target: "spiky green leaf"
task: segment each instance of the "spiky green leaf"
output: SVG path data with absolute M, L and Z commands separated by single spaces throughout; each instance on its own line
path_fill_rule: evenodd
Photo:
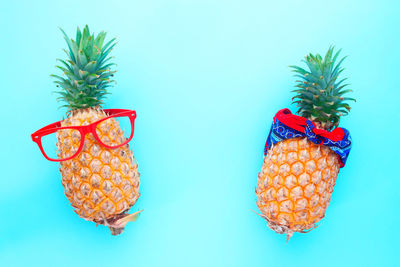
M 296 66 L 290 66 L 291 70 L 297 74 L 293 75 L 301 80 L 296 81 L 296 89 L 292 91 L 297 94 L 293 98 L 293 103 L 299 107 L 298 113 L 303 116 L 321 124 L 325 129 L 330 129 L 338 125 L 341 116 L 348 114 L 350 107 L 347 101 L 355 101 L 355 99 L 341 96 L 352 91 L 347 88 L 348 84 L 345 84 L 346 78 L 338 80 L 339 75 L 343 72 L 344 68 L 341 65 L 346 57 L 339 59 L 340 49 L 335 53 L 332 45 L 328 50 L 324 57 L 318 54 L 314 55 L 310 53 L 302 60 L 307 66 L 309 70 Z
M 90 33 L 89 27 L 86 25 L 81 32 L 78 26 L 75 40 L 69 38 L 65 32 L 60 28 L 69 49 L 64 50 L 68 57 L 66 60 L 58 59 L 61 64 L 55 67 L 62 71 L 63 77 L 56 75 L 51 75 L 55 80 L 57 87 L 61 88 L 60 95 L 56 100 L 66 102 L 65 106 L 72 110 L 77 109 L 98 106 L 102 104 L 105 96 L 110 93 L 107 90 L 114 81 L 110 79 L 115 72 L 112 68 L 115 64 L 110 62 L 111 58 L 109 54 L 115 45 L 115 37 L 103 45 L 107 33 L 103 31 L 96 36 Z

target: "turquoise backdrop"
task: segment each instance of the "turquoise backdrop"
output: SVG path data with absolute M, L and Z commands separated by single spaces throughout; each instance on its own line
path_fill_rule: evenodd
M 0 48 L 1 105 L 2 113 L 0 137 L 2 141 L 0 191 L 0 266 L 399 266 L 400 214 L 399 123 L 400 1 L 389 1 L 305 1 L 217 0 L 73 1 L 2 1 L 0 13 L 1 38 Z M 63 192 L 57 163 L 46 161 L 30 138 L 31 133 L 45 125 L 61 119 L 66 111 L 56 101 L 55 87 L 49 75 L 57 72 L 55 59 L 65 57 L 62 49 L 67 47 L 58 26 L 71 35 L 87 23 L 97 34 L 101 29 L 118 38 L 118 44 L 112 53 L 118 66 L 117 83 L 107 101 L 106 108 L 129 108 L 137 110 L 136 131 L 131 145 L 141 173 L 141 197 L 131 211 L 145 209 L 139 220 L 128 225 L 124 234 L 114 238 L 106 227 L 82 220 L 73 211 Z M 344 76 L 348 76 L 357 102 L 353 104 L 351 115 L 342 119 L 341 125 L 351 131 L 354 145 L 346 167 L 341 170 L 330 205 L 320 227 L 307 234 L 296 234 L 286 245 L 285 236 L 276 234 L 252 210 L 257 211 L 255 189 L 258 172 L 262 166 L 264 144 L 275 112 L 290 105 L 295 78 L 287 66 L 299 63 L 307 52 L 325 53 L 330 45 L 336 45 L 346 55 Z

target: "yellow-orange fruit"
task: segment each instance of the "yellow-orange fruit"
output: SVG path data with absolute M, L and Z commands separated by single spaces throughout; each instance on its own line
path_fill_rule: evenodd
M 83 149 L 76 157 L 70 160 L 60 162 L 60 170 L 62 177 L 62 184 L 65 189 L 65 194 L 78 215 L 83 218 L 97 223 L 109 225 L 107 224 L 123 217 L 125 213 L 135 204 L 139 196 L 140 177 L 137 164 L 134 163 L 134 158 L 128 144 L 115 149 L 109 149 L 99 144 L 91 134 L 87 134 L 85 138 Z M 76 111 L 70 116 L 62 122 L 62 126 L 70 126 L 87 125 L 107 116 L 101 109 L 90 108 Z M 74 153 L 70 150 L 75 150 L 79 147 L 80 137 L 76 132 L 68 129 L 58 132 L 58 140 L 57 145 L 60 158 Z M 118 122 L 113 119 L 108 119 L 97 126 L 97 132 L 101 140 L 117 141 L 121 143 L 121 138 L 125 138 Z
M 289 239 L 293 232 L 304 232 L 315 227 L 318 222 L 322 219 L 329 204 L 339 170 L 340 164 L 337 154 L 327 147 L 315 144 L 305 138 L 294 138 L 284 140 L 277 143 L 267 152 L 261 171 L 258 176 L 258 180 L 256 190 L 257 204 L 263 216 L 267 221 L 270 228 L 276 232 L 282 234 L 287 234 Z

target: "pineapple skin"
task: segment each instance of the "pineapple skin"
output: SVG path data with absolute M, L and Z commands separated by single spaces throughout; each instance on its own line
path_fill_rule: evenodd
M 65 190 L 65 194 L 76 212 L 81 218 L 101 224 L 107 225 L 109 221 L 113 221 L 122 217 L 136 202 L 139 197 L 140 175 L 138 171 L 138 165 L 134 163 L 134 158 L 128 144 L 124 146 L 114 149 L 108 149 L 99 144 L 91 134 L 86 134 L 85 141 L 82 151 L 76 157 L 70 160 L 60 162 L 61 181 Z M 93 108 L 89 108 L 75 111 L 67 118 L 62 122 L 62 126 L 74 126 L 87 125 L 107 116 L 101 109 Z M 61 155 L 71 155 L 70 148 L 78 146 L 80 139 L 73 135 L 70 130 L 64 130 L 58 137 L 57 147 Z M 117 122 L 113 118 L 101 123 L 99 137 L 102 139 L 106 135 L 112 140 L 125 137 Z
M 294 232 L 299 232 L 303 233 L 316 227 L 318 222 L 325 216 L 325 212 L 330 202 L 331 197 L 340 167 L 340 163 L 337 155 L 329 148 L 321 145 L 317 145 L 305 138 L 295 138 L 283 140 L 277 143 L 268 151 L 259 174 L 256 189 L 257 201 L 257 205 L 262 213 L 262 217 L 266 219 L 269 227 L 276 232 L 282 234 L 287 234 L 288 240 Z

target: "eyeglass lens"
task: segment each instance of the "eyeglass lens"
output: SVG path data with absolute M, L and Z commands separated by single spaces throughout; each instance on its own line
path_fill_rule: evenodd
M 54 159 L 64 159 L 73 156 L 79 148 L 81 140 L 81 135 L 79 131 L 74 129 L 62 129 L 53 133 L 43 136 L 41 139 L 42 146 L 45 153 L 49 158 Z
M 131 128 L 131 122 L 129 116 L 122 116 L 120 117 L 115 117 L 109 118 L 105 120 L 98 124 L 96 128 L 96 132 L 100 140 L 106 145 L 113 147 L 115 147 L 124 143 L 130 137 L 132 129 Z

